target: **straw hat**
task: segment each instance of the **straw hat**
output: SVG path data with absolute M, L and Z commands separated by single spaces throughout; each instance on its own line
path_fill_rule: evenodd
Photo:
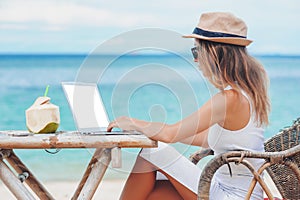
M 246 46 L 250 44 L 252 40 L 247 39 L 247 27 L 245 23 L 240 19 L 236 17 L 230 13 L 218 12 L 213 12 L 211 13 L 205 13 L 201 15 L 199 22 L 197 26 L 194 30 L 192 34 L 183 36 L 185 38 L 197 38 L 203 40 L 211 41 L 216 42 L 237 45 L 242 46 Z

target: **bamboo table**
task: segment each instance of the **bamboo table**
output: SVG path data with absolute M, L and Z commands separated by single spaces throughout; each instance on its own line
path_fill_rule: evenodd
M 0 131 L 0 178 L 3 182 L 18 200 L 32 200 L 36 199 L 24 184 L 25 182 L 39 198 L 45 200 L 49 199 L 53 200 L 54 198 L 36 178 L 17 156 L 13 151 L 13 149 L 35 149 L 66 148 L 94 148 L 96 149 L 78 186 L 72 198 L 73 199 L 92 199 L 95 192 L 102 179 L 109 164 L 112 160 L 112 167 L 120 167 L 121 163 L 121 148 L 146 148 L 157 147 L 157 143 L 143 135 L 137 133 L 117 134 L 108 133 L 104 135 L 94 134 L 84 134 L 74 131 L 63 132 L 63 131 L 52 134 L 33 134 L 26 131 Z M 13 172 L 11 168 L 13 168 L 18 175 Z M 7 165 L 4 160 L 8 162 L 10 166 Z

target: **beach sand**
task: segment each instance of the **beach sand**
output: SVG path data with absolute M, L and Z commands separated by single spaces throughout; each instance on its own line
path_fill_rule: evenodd
M 115 200 L 119 199 L 119 197 L 126 180 L 120 179 L 115 180 L 113 179 L 104 179 L 100 184 L 93 198 L 93 199 L 98 200 Z M 70 200 L 74 193 L 79 183 L 80 182 L 72 181 L 49 181 L 51 182 L 47 182 L 43 183 L 44 185 L 54 198 L 58 200 Z M 5 185 L 1 182 L 0 185 L 0 199 L 3 200 L 14 200 L 16 199 Z
M 102 182 L 100 184 L 93 198 L 93 199 L 98 200 L 118 200 L 121 193 L 123 187 L 126 181 L 126 179 L 106 179 L 104 178 Z M 73 181 L 51 181 L 49 182 L 45 182 L 44 185 L 47 189 L 53 196 L 55 199 L 60 200 L 67 200 L 71 199 L 72 196 L 76 189 L 79 182 Z M 8 189 L 1 181 L 0 184 L 0 199 L 7 200 L 14 200 L 16 199 Z M 269 178 L 266 178 L 266 183 L 267 181 L 268 186 L 271 190 L 273 195 L 280 198 L 281 197 L 279 193 Z

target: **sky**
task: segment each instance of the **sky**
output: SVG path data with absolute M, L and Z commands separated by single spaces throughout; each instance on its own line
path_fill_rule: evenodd
M 287 54 L 300 55 L 300 41 L 299 37 L 300 29 L 300 0 L 294 0 L 180 0 L 153 0 L 149 1 L 133 0 L 39 0 L 0 0 L 0 54 L 13 53 L 23 53 L 27 54 L 36 53 L 41 54 L 46 53 L 73 53 L 78 54 L 90 52 L 100 44 L 112 38 L 125 32 L 141 28 L 147 28 L 151 27 L 171 30 L 183 34 L 187 34 L 191 32 L 197 24 L 200 16 L 202 12 L 222 11 L 231 12 L 245 21 L 248 26 L 248 38 L 255 41 L 249 47 L 249 51 L 259 54 Z

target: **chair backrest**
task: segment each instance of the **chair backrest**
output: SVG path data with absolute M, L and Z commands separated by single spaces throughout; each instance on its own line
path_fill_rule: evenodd
M 284 199 L 300 199 L 300 148 L 292 148 L 300 146 L 300 118 L 298 118 L 293 125 L 289 127 L 284 129 L 279 133 L 274 136 L 265 142 L 265 152 L 271 152 L 288 151 L 289 156 L 282 158 L 272 158 L 275 159 L 282 159 L 281 164 L 274 164 L 267 168 L 267 170 L 274 182 L 278 190 L 281 194 Z

